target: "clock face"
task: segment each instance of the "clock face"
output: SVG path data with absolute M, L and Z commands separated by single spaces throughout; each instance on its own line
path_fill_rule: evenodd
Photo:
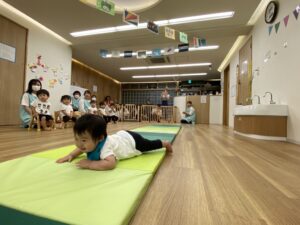
M 278 10 L 278 7 L 277 2 L 273 1 L 271 1 L 268 5 L 265 12 L 265 22 L 268 23 L 272 23 L 276 18 Z

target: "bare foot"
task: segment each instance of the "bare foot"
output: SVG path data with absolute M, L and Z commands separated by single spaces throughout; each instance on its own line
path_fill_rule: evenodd
M 47 131 L 51 131 L 51 128 L 49 127 L 45 127 L 44 130 Z
M 171 143 L 167 141 L 163 141 L 163 147 L 167 148 L 166 149 L 167 154 L 168 153 L 172 153 L 173 151 Z

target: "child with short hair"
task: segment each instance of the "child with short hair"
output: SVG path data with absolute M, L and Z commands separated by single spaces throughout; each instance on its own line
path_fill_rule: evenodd
M 156 104 L 158 105 L 154 108 L 152 110 L 153 119 L 159 123 L 160 123 L 160 121 L 162 114 L 162 109 L 160 105 L 161 104 Z
M 106 103 L 105 105 L 104 101 L 103 101 L 99 103 L 99 108 L 100 106 L 99 111 L 100 116 L 102 116 L 106 122 L 107 124 L 109 121 L 109 116 L 107 116 L 106 109 Z
M 81 95 L 80 91 L 77 90 L 73 92 L 73 96 L 71 100 L 72 100 L 72 103 L 73 111 L 79 111 L 79 103 Z
M 165 147 L 168 153 L 172 153 L 172 147 L 170 143 L 166 141 L 156 140 L 150 140 L 143 138 L 140 134 L 130 131 L 122 130 L 112 135 L 107 135 L 107 130 L 106 132 L 107 125 L 105 121 L 101 116 L 90 114 L 85 114 L 77 120 L 73 129 L 77 148 L 72 152 L 56 161 L 58 163 L 70 162 L 71 161 L 83 153 L 87 153 L 87 159 L 80 160 L 76 165 L 80 168 L 94 170 L 107 170 L 114 169 L 118 160 L 134 157 L 140 155 L 145 152 Z
M 51 115 L 51 110 L 50 112 L 51 104 L 48 100 L 48 99 L 50 96 L 49 92 L 48 91 L 44 89 L 39 89 L 41 90 L 37 91 L 37 98 L 31 105 L 33 114 L 36 115 L 38 114 L 41 122 L 41 127 L 43 130 L 50 131 L 52 126 L 53 126 L 53 118 Z M 48 124 L 49 126 L 49 127 L 47 126 Z
M 88 113 L 97 115 L 98 113 L 97 102 L 93 100 L 90 102 L 90 107 L 88 109 Z
M 65 124 L 69 121 L 72 120 L 74 122 L 76 121 L 76 117 L 74 116 L 73 115 L 73 108 L 71 104 L 71 96 L 67 95 L 63 95 L 61 98 L 60 114 L 61 122 L 60 128 L 65 128 Z

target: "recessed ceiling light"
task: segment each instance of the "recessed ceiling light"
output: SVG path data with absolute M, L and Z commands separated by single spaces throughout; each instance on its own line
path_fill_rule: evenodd
M 181 24 L 182 24 L 205 21 L 212 20 L 229 18 L 233 17 L 233 16 L 235 12 L 233 11 L 227 11 L 229 12 L 224 12 L 208 14 L 194 16 L 188 17 L 177 18 L 168 20 L 154 21 L 157 25 L 162 26 Z M 81 31 L 69 33 L 74 37 L 77 37 L 95 35 L 110 33 L 117 32 L 125 31 L 142 29 L 146 29 L 147 27 L 147 23 L 139 23 L 139 25 L 138 26 L 130 25 L 125 25 L 113 27 L 109 27 L 96 29 Z
M 210 63 L 204 62 L 206 63 L 200 63 L 184 64 L 175 64 L 160 66 L 148 66 L 132 67 L 121 67 L 120 70 L 137 70 L 154 69 L 161 69 L 168 68 L 185 67 L 191 67 L 208 66 L 212 64 Z
M 136 79 L 140 78 L 159 78 L 174 77 L 179 77 L 194 76 L 203 76 L 208 74 L 206 73 L 192 73 L 188 74 L 173 74 L 157 75 L 135 75 L 131 77 Z

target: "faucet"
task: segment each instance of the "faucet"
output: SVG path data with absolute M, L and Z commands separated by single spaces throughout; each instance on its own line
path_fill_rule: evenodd
M 265 95 L 262 97 L 266 97 L 267 94 L 270 94 L 270 104 L 274 104 L 277 103 L 273 101 L 273 97 L 271 92 L 265 92 Z
M 255 96 L 256 97 L 258 98 L 258 104 L 260 104 L 260 96 L 259 95 L 254 95 L 251 99 L 253 104 L 253 100 Z

